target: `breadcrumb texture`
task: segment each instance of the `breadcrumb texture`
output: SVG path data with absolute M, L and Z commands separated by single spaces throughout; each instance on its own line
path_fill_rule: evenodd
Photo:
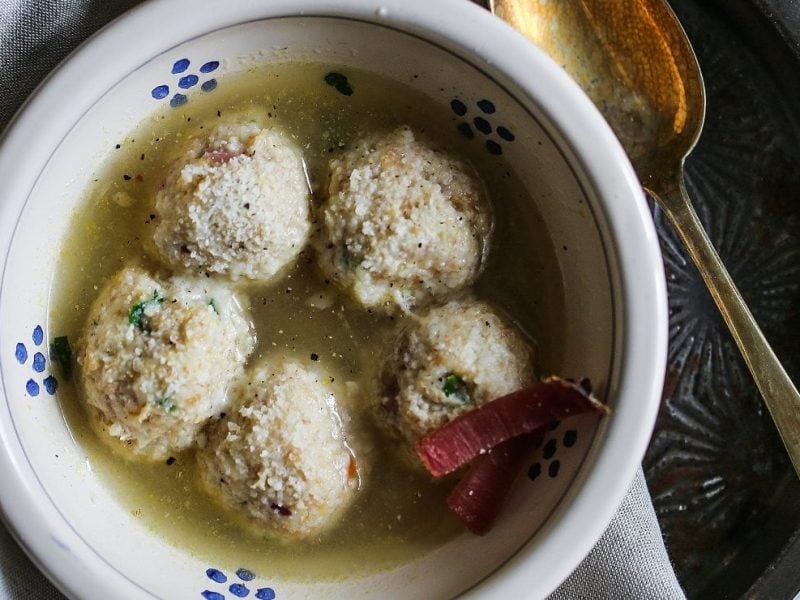
M 228 387 L 243 371 L 243 365 L 255 342 L 239 300 L 226 286 L 205 278 L 156 276 L 139 266 L 126 267 L 108 282 L 94 302 L 77 349 L 80 379 L 92 424 L 104 441 L 134 457 L 154 460 L 163 459 L 194 444 L 196 435 L 210 417 L 226 409 Z
M 328 198 L 322 209 L 322 232 L 317 246 L 322 272 L 352 294 L 364 306 L 392 310 L 397 306 L 407 310 L 470 286 L 482 269 L 492 227 L 492 215 L 483 184 L 470 165 L 418 139 L 409 127 L 403 126 L 385 135 L 368 137 L 329 164 Z
M 193 139 L 184 155 L 173 165 L 156 197 L 154 243 L 157 255 L 170 267 L 221 274 L 233 279 L 268 280 L 295 258 L 305 245 L 309 230 L 309 196 L 301 152 L 289 138 L 277 129 L 262 129 L 254 123 L 236 125 L 220 125 L 205 139 Z
M 433 308 L 410 324 L 399 336 L 393 352 L 385 362 L 381 377 L 380 414 L 390 427 L 411 443 L 444 425 L 456 417 L 488 402 L 530 384 L 534 379 L 533 350 L 517 328 L 503 318 L 488 304 L 469 299 L 448 302 L 442 307 Z
M 204 447 L 197 453 L 201 476 L 208 491 L 228 507 L 244 510 L 258 527 L 279 539 L 287 540 L 309 538 L 326 530 L 349 503 L 358 484 L 354 458 L 347 445 L 334 394 L 323 384 L 315 373 L 304 369 L 299 363 L 288 359 L 275 363 L 265 362 L 255 368 L 238 390 L 232 412 L 209 427 Z

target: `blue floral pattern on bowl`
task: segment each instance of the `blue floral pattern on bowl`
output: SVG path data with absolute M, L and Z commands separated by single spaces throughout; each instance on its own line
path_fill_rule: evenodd
M 220 569 L 209 567 L 205 572 L 206 577 L 214 583 L 219 591 L 206 588 L 199 595 L 206 600 L 226 600 L 232 598 L 249 598 L 252 591 L 255 600 L 275 600 L 276 594 L 272 586 L 257 587 L 251 583 L 256 579 L 255 573 L 245 568 L 238 568 L 235 573 L 236 580 L 229 582 L 232 578 Z M 248 587 L 249 582 L 253 589 Z M 226 595 L 226 591 L 231 595 Z
M 217 70 L 220 64 L 217 60 L 208 61 L 202 64 L 197 71 L 201 74 L 187 73 L 191 64 L 190 58 L 182 58 L 172 63 L 171 74 L 177 76 L 177 80 L 174 85 L 179 89 L 173 94 L 169 84 L 161 84 L 153 88 L 150 92 L 151 97 L 156 100 L 163 100 L 170 96 L 169 105 L 174 108 L 182 106 L 188 102 L 188 96 L 185 92 L 200 84 L 201 92 L 210 92 L 217 88 L 218 83 L 215 78 L 209 77 L 201 82 L 201 77 L 209 74 Z
M 556 422 L 551 426 L 550 431 L 541 447 L 541 451 L 540 460 L 532 463 L 527 472 L 528 478 L 532 481 L 536 480 L 545 470 L 551 479 L 555 479 L 559 475 L 561 467 L 561 458 L 556 456 L 559 450 L 559 439 L 562 453 L 567 449 L 571 448 L 577 443 L 578 437 L 578 430 L 574 427 L 566 427 L 562 435 L 560 431 L 560 423 Z
M 493 155 L 500 155 L 504 152 L 501 142 L 511 142 L 515 141 L 515 136 L 509 128 L 503 125 L 494 126 L 490 120 L 497 111 L 495 104 L 487 99 L 478 100 L 475 105 L 481 113 L 469 119 L 469 108 L 467 104 L 458 98 L 453 98 L 450 103 L 451 109 L 456 116 L 464 118 L 456 126 L 457 130 L 466 138 L 470 140 L 476 138 L 475 129 L 485 137 L 484 146 L 487 152 Z M 494 132 L 499 139 L 491 137 Z
M 48 361 L 44 353 L 44 331 L 41 325 L 37 325 L 33 328 L 29 347 L 23 340 L 16 344 L 14 355 L 17 362 L 21 365 L 29 366 L 33 375 L 26 381 L 25 392 L 32 397 L 39 396 L 42 388 L 51 396 L 55 394 L 58 386 L 58 382 L 55 376 L 47 372 Z

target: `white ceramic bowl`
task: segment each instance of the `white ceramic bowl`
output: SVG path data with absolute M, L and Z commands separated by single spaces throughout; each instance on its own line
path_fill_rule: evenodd
M 409 1 L 233 0 L 222 5 L 211 0 L 155 0 L 135 9 L 93 37 L 47 79 L 7 131 L 0 147 L 0 179 L 4 187 L 0 210 L 0 366 L 3 396 L 0 400 L 0 504 L 6 523 L 43 571 L 71 598 L 234 598 L 247 587 L 251 598 L 325 597 L 442 598 L 462 594 L 483 598 L 544 597 L 577 566 L 607 525 L 631 481 L 651 434 L 662 386 L 666 344 L 665 284 L 656 236 L 641 189 L 620 146 L 591 103 L 557 65 L 498 20 L 465 0 Z M 236 578 L 236 565 L 216 565 L 212 550 L 194 555 L 169 545 L 130 515 L 87 464 L 86 454 L 65 428 L 47 352 L 49 287 L 70 216 L 109 148 L 175 94 L 178 76 L 172 66 L 181 58 L 187 72 L 225 84 L 225 74 L 269 61 L 314 60 L 371 70 L 412 85 L 443 105 L 460 98 L 468 114 L 453 116 L 454 125 L 479 115 L 489 120 L 493 133 L 468 142 L 501 149 L 501 158 L 487 153 L 487 161 L 503 161 L 521 177 L 545 222 L 556 248 L 564 285 L 564 373 L 590 376 L 614 410 L 610 418 L 581 417 L 569 424 L 579 434 L 575 445 L 563 445 L 560 429 L 547 435 L 558 443 L 556 456 L 540 457 L 541 477 L 522 478 L 499 525 L 485 538 L 465 533 L 441 548 L 388 572 L 331 582 L 286 582 L 262 570 L 251 580 Z M 206 575 L 211 566 L 227 574 L 225 584 Z M 491 100 L 495 111 L 483 115 L 477 101 Z M 513 132 L 513 141 L 497 133 L 499 124 Z M 198 83 L 184 96 L 206 93 Z

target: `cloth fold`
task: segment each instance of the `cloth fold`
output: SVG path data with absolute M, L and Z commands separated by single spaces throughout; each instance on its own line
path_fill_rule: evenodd
M 629 490 L 606 531 L 590 553 L 564 583 L 550 596 L 549 600 L 683 600 L 685 596 L 678 582 L 666 551 L 656 516 L 642 470 L 639 469 Z
M 663 600 L 679 600 L 685 598 L 667 555 L 643 475 L 640 470 L 611 524 L 596 546 L 571 576 L 550 596 L 550 600 Z M 139 0 L 0 0 L 0 130 L 4 129 L 14 114 L 43 78 L 73 49 L 95 31 L 136 4 Z M 34 566 L 3 526 L 0 524 L 0 598 L 11 600 L 60 600 L 64 598 Z

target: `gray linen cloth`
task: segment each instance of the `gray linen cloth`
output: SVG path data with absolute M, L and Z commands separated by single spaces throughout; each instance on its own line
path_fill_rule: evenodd
M 640 599 L 679 600 L 685 598 L 667 555 L 643 475 L 640 470 L 611 524 L 596 546 L 565 583 L 551 595 L 550 600 L 625 600 Z M 7 123 L 40 81 L 77 45 L 99 28 L 136 4 L 139 0 L 0 0 L 0 131 Z M 64 598 L 32 564 L 0 523 L 0 598 L 12 600 L 56 600 Z

